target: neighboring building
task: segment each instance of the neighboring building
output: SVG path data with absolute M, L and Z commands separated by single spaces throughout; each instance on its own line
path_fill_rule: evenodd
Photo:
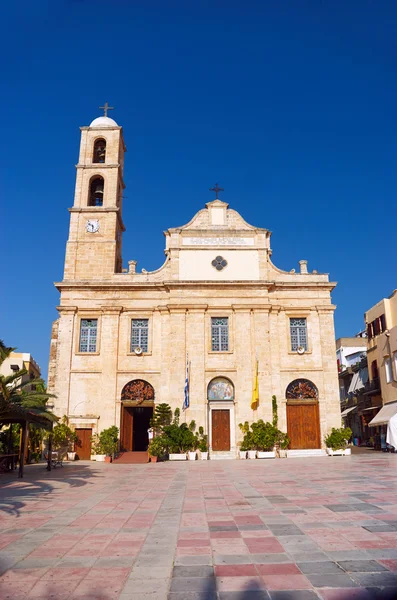
M 21 370 L 26 369 L 27 373 L 22 376 L 22 382 L 23 384 L 34 379 L 41 377 L 40 367 L 29 353 L 12 352 L 8 358 L 0 365 L 0 373 L 4 376 L 8 376 Z M 34 385 L 30 387 L 34 387 Z
M 366 332 L 360 332 L 355 337 L 343 338 L 339 338 L 336 342 L 336 351 L 338 370 L 341 408 L 341 414 L 344 425 L 350 427 L 353 432 L 353 437 L 361 443 L 366 438 L 363 423 L 362 415 L 366 410 L 368 406 L 368 399 L 364 394 L 368 379 L 367 359 L 366 355 L 367 349 L 367 345 Z
M 373 402 L 378 407 L 383 406 L 370 423 L 370 427 L 377 427 L 376 434 L 383 435 L 386 429 L 390 429 L 390 424 L 397 420 L 397 302 L 397 290 L 394 290 L 391 296 L 383 299 L 365 313 L 365 320 L 367 328 L 368 346 L 369 388 L 373 396 Z M 394 446 L 397 447 L 397 439 L 394 439 Z
M 55 285 L 61 294 L 58 320 L 53 323 L 48 386 L 50 392 L 56 394 L 55 413 L 59 416 L 67 415 L 81 441 L 81 457 L 90 458 L 89 439 L 92 433 L 116 424 L 121 429 L 121 446 L 126 450 L 145 450 L 147 446 L 147 428 L 155 403 L 168 402 L 174 409 L 183 405 L 187 362 L 189 366 L 189 407 L 181 418 L 202 425 L 209 436 L 210 452 L 235 457 L 238 443 L 242 436 L 237 424 L 258 419 L 272 420 L 272 394 L 277 396 L 280 428 L 289 432 L 292 449 L 320 449 L 324 435 L 333 427 L 340 427 L 340 409 L 334 339 L 334 308 L 330 294 L 336 284 L 329 282 L 328 274 L 308 273 L 306 261 L 300 261 L 300 270 L 282 271 L 271 262 L 270 231 L 250 225 L 224 202 L 216 198 L 196 214 L 188 224 L 165 231 L 165 263 L 153 272 L 136 271 L 136 261 L 128 261 L 128 271 L 122 269 L 121 249 L 122 235 L 125 230 L 122 213 L 123 170 L 125 147 L 122 130 L 115 121 L 105 116 L 95 119 L 89 127 L 82 127 L 74 206 L 70 209 L 70 229 L 66 252 L 64 279 Z M 259 408 L 253 412 L 251 402 L 256 360 L 259 366 Z

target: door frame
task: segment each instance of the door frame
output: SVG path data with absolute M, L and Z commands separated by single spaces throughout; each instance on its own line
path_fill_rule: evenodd
M 321 449 L 322 445 L 321 440 L 321 425 L 320 402 L 317 400 L 313 400 L 288 400 L 286 404 L 286 423 L 287 435 L 288 433 L 288 425 L 289 421 L 288 410 L 288 406 L 315 406 L 317 414 L 317 445 L 315 449 Z M 307 449 L 306 447 L 301 449 Z
M 121 401 L 120 420 L 120 449 L 122 444 L 123 425 L 124 419 L 124 413 L 125 409 L 130 408 L 144 407 L 145 408 L 152 408 L 154 413 L 155 405 L 154 401 L 144 401 L 139 403 L 135 401 Z M 132 449 L 133 447 L 133 422 L 134 418 L 132 413 L 131 417 L 132 419 L 131 444 Z
M 208 401 L 208 409 L 207 416 L 208 420 L 207 425 L 208 437 L 209 451 L 212 452 L 212 410 L 229 410 L 230 430 L 230 452 L 236 452 L 235 438 L 236 440 L 235 413 L 235 407 L 233 401 L 228 401 L 224 400 L 222 401 Z

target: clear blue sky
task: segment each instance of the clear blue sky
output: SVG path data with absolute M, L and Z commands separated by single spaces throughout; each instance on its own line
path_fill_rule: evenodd
M 333 295 L 337 337 L 352 335 L 363 327 L 363 312 L 397 287 L 396 275 L 397 47 L 397 10 L 395 1 L 336 0 L 220 0 L 188 2 L 181 0 L 93 0 L 23 1 L 2 3 L 2 91 L 1 198 L 2 279 L 0 336 L 6 343 L 33 354 L 46 376 L 51 326 L 59 296 L 52 283 L 62 279 L 64 255 L 80 137 L 79 126 L 87 125 L 101 112 L 97 107 L 107 100 L 117 108 L 111 114 L 123 128 L 128 150 L 126 157 L 124 218 L 127 228 L 123 242 L 124 267 L 129 259 L 137 259 L 139 268 L 154 269 L 163 263 L 163 229 L 184 224 L 214 196 L 208 190 L 217 180 L 226 190 L 221 197 L 253 224 L 272 230 L 273 262 L 282 269 L 297 268 L 298 259 L 308 259 L 310 268 L 329 273 L 338 286 Z

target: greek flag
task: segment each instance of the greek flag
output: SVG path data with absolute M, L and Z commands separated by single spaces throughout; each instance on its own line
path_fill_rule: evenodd
M 184 391 L 184 397 L 183 410 L 187 409 L 188 408 L 190 403 L 189 398 L 189 371 L 188 354 L 186 357 L 186 375 Z

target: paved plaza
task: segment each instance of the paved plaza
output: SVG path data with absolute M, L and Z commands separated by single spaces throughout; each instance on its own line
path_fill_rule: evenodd
M 0 538 L 0 599 L 36 598 L 58 600 L 90 598 L 97 600 L 263 600 L 340 600 L 380 598 L 397 598 L 397 455 L 388 455 L 367 450 L 353 456 L 259 461 L 207 461 L 129 465 L 77 462 L 47 473 L 44 465 L 27 466 L 24 480 L 8 475 L 0 476 L 1 533 Z

